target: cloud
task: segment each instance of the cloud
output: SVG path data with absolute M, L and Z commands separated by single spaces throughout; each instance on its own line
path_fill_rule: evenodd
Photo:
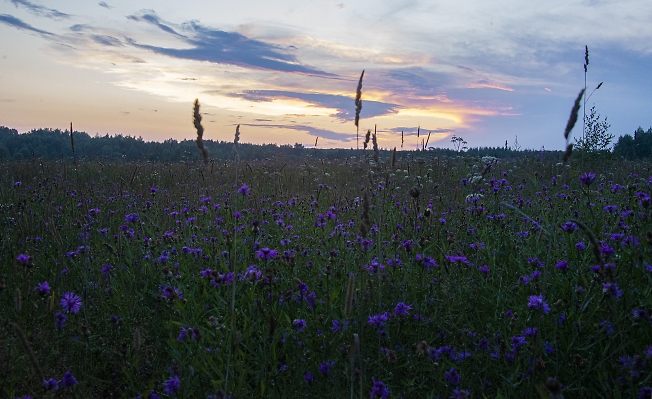
M 224 31 L 203 26 L 194 21 L 183 24 L 183 29 L 188 33 L 190 37 L 182 35 L 163 21 L 152 11 L 147 11 L 139 16 L 129 16 L 128 18 L 134 21 L 143 21 L 154 25 L 167 33 L 180 37 L 194 48 L 182 49 L 161 47 L 136 43 L 134 40 L 129 39 L 132 46 L 176 58 L 239 66 L 246 68 L 329 77 L 334 77 L 335 75 L 301 64 L 293 54 L 294 50 L 252 39 L 238 33 Z
M 447 134 L 455 131 L 455 129 L 443 128 L 439 128 L 431 129 L 423 127 L 419 128 L 420 132 L 419 137 L 427 137 L 428 133 L 439 134 Z M 406 127 L 400 126 L 396 127 L 386 130 L 393 133 L 399 133 L 403 132 L 405 136 L 417 136 L 417 131 L 418 127 L 410 126 L 412 127 Z
M 153 10 L 145 10 L 141 16 L 137 16 L 133 15 L 128 17 L 130 19 L 136 21 L 144 21 L 154 25 L 166 32 L 175 35 L 185 37 L 185 36 L 179 34 L 172 28 L 167 24 L 163 23 Z
M 55 9 L 51 9 L 43 6 L 32 3 L 27 0 L 11 0 L 12 3 L 17 7 L 21 6 L 26 8 L 30 11 L 36 15 L 49 18 L 56 19 L 69 18 L 70 16 Z
M 113 7 L 107 4 L 106 2 L 102 1 L 97 4 L 100 6 L 108 9 L 112 9 Z
M 108 46 L 123 46 L 123 43 L 118 39 L 111 36 L 105 35 L 91 35 L 90 37 L 96 42 L 103 45 Z
M 314 106 L 318 106 L 337 110 L 331 116 L 335 117 L 342 121 L 350 121 L 354 120 L 355 114 L 355 106 L 354 99 L 349 97 L 339 95 L 312 93 L 303 93 L 287 91 L 273 90 L 250 90 L 239 93 L 230 93 L 229 96 L 241 98 L 249 101 L 260 102 L 268 102 L 278 99 L 289 99 L 300 100 Z M 361 118 L 368 118 L 375 117 L 397 113 L 401 107 L 396 104 L 387 103 L 375 101 L 363 101 L 363 106 L 361 114 Z
M 471 83 L 468 87 L 471 88 L 489 88 L 501 90 L 506 91 L 512 92 L 516 91 L 512 88 L 501 84 L 495 83 L 490 82 L 486 80 L 482 80 L 475 82 Z
M 288 129 L 300 131 L 307 133 L 309 135 L 326 139 L 339 141 L 344 142 L 350 142 L 355 139 L 355 135 L 351 134 L 340 133 L 325 129 L 316 128 L 311 126 L 303 125 L 295 125 L 273 124 L 241 124 L 244 126 L 249 126 L 270 128 L 281 129 Z
M 21 20 L 10 15 L 4 14 L 0 14 L 0 23 L 3 23 L 7 25 L 15 27 L 19 29 L 23 29 L 35 32 L 44 35 L 53 35 L 52 33 L 38 29 L 26 23 Z

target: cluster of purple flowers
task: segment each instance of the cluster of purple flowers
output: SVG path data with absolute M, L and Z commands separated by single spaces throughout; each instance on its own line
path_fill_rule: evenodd
M 52 378 L 43 381 L 46 390 L 58 390 L 61 386 L 61 388 L 66 389 L 78 384 L 78 382 L 73 375 L 69 372 L 65 372 L 61 380 L 56 380 Z

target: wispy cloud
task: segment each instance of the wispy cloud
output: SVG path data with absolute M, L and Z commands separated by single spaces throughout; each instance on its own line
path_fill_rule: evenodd
M 472 83 L 467 87 L 472 88 L 488 88 L 495 89 L 512 92 L 515 91 L 513 88 L 497 83 L 493 83 L 486 80 L 482 80 L 475 82 Z
M 135 40 L 130 40 L 130 44 L 139 48 L 176 58 L 240 66 L 241 67 L 300 74 L 317 75 L 326 77 L 335 75 L 302 64 L 296 57 L 291 49 L 251 39 L 239 33 L 229 32 L 204 26 L 195 21 L 186 22 L 183 27 L 189 36 L 182 35 L 159 18 L 154 12 L 150 10 L 138 16 L 129 16 L 132 21 L 143 21 L 155 25 L 165 32 L 183 38 L 186 43 L 192 45 L 194 48 L 184 49 L 162 47 L 137 43 Z
M 97 4 L 100 6 L 108 9 L 112 9 L 113 7 L 107 4 L 106 2 L 102 1 Z
M 17 7 L 21 6 L 27 9 L 34 14 L 39 16 L 44 17 L 55 19 L 61 19 L 71 17 L 67 14 L 54 9 L 48 8 L 31 2 L 27 0 L 11 0 L 12 3 Z
M 162 30 L 173 35 L 182 36 L 169 26 L 170 24 L 162 22 L 156 13 L 152 10 L 144 10 L 140 16 L 134 15 L 128 16 L 128 19 L 135 21 L 143 21 L 152 24 L 156 26 Z
M 305 125 L 274 124 L 241 124 L 244 126 L 251 126 L 278 129 L 287 129 L 294 130 L 306 133 L 311 136 L 342 142 L 350 142 L 354 141 L 356 136 L 352 134 L 340 133 L 325 129 L 323 129 Z
M 329 115 L 343 121 L 353 121 L 355 116 L 355 104 L 353 98 L 340 95 L 313 93 L 306 93 L 272 90 L 250 90 L 239 93 L 230 93 L 229 96 L 242 98 L 250 101 L 259 102 L 268 102 L 278 99 L 292 99 L 299 100 L 312 105 L 332 109 L 336 111 Z M 397 113 L 401 106 L 396 104 L 385 103 L 376 101 L 364 101 L 363 106 L 364 111 L 363 118 L 369 118 L 393 114 Z
M 44 31 L 45 30 L 38 29 L 28 24 L 17 18 L 7 14 L 0 14 L 0 23 L 3 23 L 7 25 L 12 26 L 19 29 L 22 29 L 34 32 L 44 35 L 50 35 L 48 36 L 54 35 L 50 32 Z
M 106 35 L 96 35 L 94 34 L 90 36 L 94 41 L 102 45 L 109 46 L 123 46 L 124 44 L 118 39 L 114 37 Z
M 420 137 L 429 135 L 427 133 L 438 134 L 446 134 L 451 133 L 455 131 L 455 129 L 445 128 L 436 128 L 432 129 L 423 127 L 416 127 L 412 126 L 408 127 L 402 126 L 394 127 L 387 130 L 390 132 L 395 133 L 399 133 L 403 132 L 404 136 L 417 136 L 419 130 L 420 134 Z

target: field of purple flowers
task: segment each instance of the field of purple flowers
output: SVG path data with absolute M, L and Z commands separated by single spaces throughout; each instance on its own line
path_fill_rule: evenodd
M 387 398 L 652 397 L 652 178 L 649 163 L 603 162 L 580 168 L 542 157 L 523 160 L 418 157 L 412 153 L 398 159 L 291 162 L 278 160 L 208 164 L 118 163 L 27 162 L 0 164 L 0 305 L 0 396 L 9 398 L 104 397 L 148 398 L 343 397 Z

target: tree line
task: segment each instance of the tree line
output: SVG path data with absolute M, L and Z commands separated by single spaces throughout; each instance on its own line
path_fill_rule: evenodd
M 0 126 L 0 160 L 54 159 L 71 158 L 95 160 L 99 159 L 137 161 L 154 161 L 173 162 L 197 160 L 199 155 L 195 140 L 181 140 L 169 139 L 162 142 L 145 141 L 140 137 L 117 135 L 92 136 L 84 132 L 73 132 L 74 154 L 71 145 L 70 131 L 45 128 L 35 129 L 20 135 L 16 129 Z M 238 148 L 240 159 L 261 159 L 281 156 L 294 159 L 317 157 L 325 159 L 342 159 L 361 155 L 361 150 L 339 148 L 335 149 L 306 148 L 301 144 L 254 144 L 242 143 Z M 652 127 L 647 132 L 640 128 L 633 134 L 620 137 L 613 150 L 614 155 L 630 159 L 652 157 Z M 480 147 L 465 149 L 463 153 L 468 156 L 493 156 L 499 158 L 514 158 L 529 157 L 535 155 L 540 157 L 559 156 L 560 151 L 528 150 L 515 149 L 506 147 Z M 209 151 L 211 160 L 222 161 L 233 158 L 233 142 L 205 140 L 204 144 Z M 462 151 L 449 149 L 429 147 L 427 152 L 436 156 L 453 156 L 460 155 Z M 402 156 L 419 151 L 410 150 L 401 152 Z M 387 156 L 389 151 L 385 148 L 382 152 Z

